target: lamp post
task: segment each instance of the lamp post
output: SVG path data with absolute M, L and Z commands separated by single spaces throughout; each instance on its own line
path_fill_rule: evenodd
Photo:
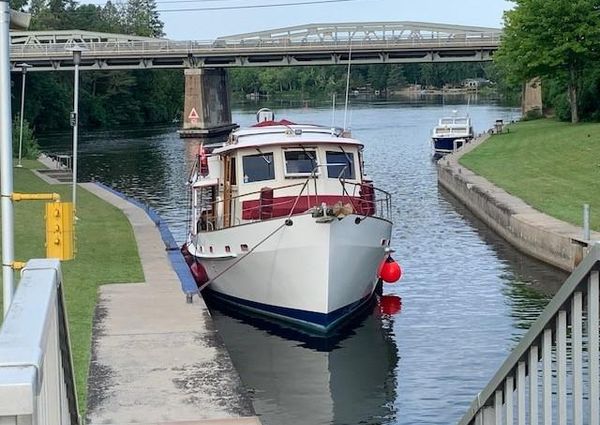
M 79 46 L 75 46 L 69 50 L 71 50 L 73 55 L 74 71 L 74 102 L 73 111 L 71 114 L 70 121 L 73 128 L 73 149 L 72 172 L 72 192 L 73 214 L 76 216 L 77 175 L 78 141 L 78 122 L 79 84 L 79 68 L 82 53 L 85 49 Z
M 21 97 L 20 120 L 20 126 L 19 147 L 18 162 L 17 167 L 22 167 L 22 151 L 23 133 L 24 113 L 25 95 L 26 79 L 27 69 L 32 66 L 26 63 L 22 63 L 17 65 L 17 66 L 21 68 L 22 74 L 22 86 Z
M 9 1 L 5 0 L 0 0 L 0 177 L 2 237 L 2 266 L 4 315 L 7 314 L 14 293 L 14 273 L 12 268 L 14 260 L 14 218 L 13 203 L 11 198 L 13 190 L 12 141 L 11 96 L 10 67 L 10 37 L 9 33 L 10 21 Z

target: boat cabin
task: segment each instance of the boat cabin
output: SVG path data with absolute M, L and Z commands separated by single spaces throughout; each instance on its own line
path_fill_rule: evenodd
M 348 205 L 356 213 L 370 215 L 374 213 L 374 190 L 370 182 L 365 180 L 362 153 L 363 145 L 341 130 L 309 125 L 298 125 L 285 121 L 262 121 L 254 127 L 233 132 L 227 144 L 213 151 L 210 156 L 198 160 L 206 166 L 198 165 L 198 175 L 193 184 L 192 209 L 197 226 L 194 233 L 216 230 L 256 221 L 302 214 L 324 204 L 329 208 L 337 204 Z
M 471 125 L 471 121 L 469 117 L 461 116 L 454 116 L 450 117 L 445 117 L 440 119 L 437 126 L 434 128 L 432 136 L 434 138 L 445 138 L 464 137 L 468 138 L 472 137 L 473 130 Z

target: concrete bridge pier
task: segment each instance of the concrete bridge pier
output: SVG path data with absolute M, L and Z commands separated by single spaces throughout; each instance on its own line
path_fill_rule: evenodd
M 541 116 L 543 112 L 542 93 L 542 87 L 540 78 L 535 78 L 523 84 L 522 101 L 522 112 L 523 116 Z
M 230 100 L 230 92 L 227 71 L 223 69 L 203 69 L 185 69 L 185 93 L 183 123 L 183 128 L 179 133 L 181 138 L 209 138 L 227 134 L 238 125 L 232 122 Z

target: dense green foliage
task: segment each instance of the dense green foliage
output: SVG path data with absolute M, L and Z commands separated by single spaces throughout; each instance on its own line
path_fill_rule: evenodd
M 78 195 L 77 214 L 79 218 L 76 225 L 76 259 L 62 263 L 65 296 L 67 304 L 75 376 L 81 413 L 86 410 L 87 380 L 91 351 L 91 333 L 98 288 L 101 284 L 138 282 L 143 281 L 143 273 L 132 228 L 129 222 L 122 212 L 85 190 L 79 190 Z M 15 205 L 15 257 L 23 261 L 33 258 L 43 258 L 45 254 L 44 206 L 42 202 L 20 202 Z M 15 192 L 40 193 L 57 192 L 67 199 L 70 195 L 70 185 L 49 185 L 33 175 L 29 168 L 41 168 L 37 161 L 23 160 L 24 168 L 15 168 L 14 180 Z M 0 323 L 3 316 L 0 304 Z M 2 290 L 0 283 L 0 299 Z
M 233 93 L 240 94 L 259 93 L 265 95 L 279 95 L 285 93 L 298 94 L 308 96 L 328 96 L 334 93 L 340 94 L 345 93 L 347 66 L 306 66 L 302 67 L 268 68 L 244 68 L 231 70 L 230 75 Z M 468 78 L 490 79 L 496 76 L 492 64 L 472 63 L 459 63 L 437 64 L 427 63 L 425 64 L 413 64 L 357 65 L 352 67 L 350 84 L 353 89 L 368 88 L 382 92 L 402 89 L 409 85 L 416 84 L 426 87 L 460 86 L 463 81 Z
M 80 79 L 80 106 L 79 123 L 84 128 L 134 126 L 152 123 L 164 123 L 180 117 L 183 108 L 184 80 L 182 70 L 140 70 L 136 71 L 82 71 Z M 109 1 L 103 5 L 81 4 L 73 0 L 11 0 L 12 8 L 31 11 L 32 17 L 31 30 L 48 30 L 75 29 L 156 37 L 163 36 L 163 25 L 157 12 L 155 0 L 128 0 L 121 2 Z M 229 73 L 234 96 L 242 98 L 251 93 L 272 96 L 324 97 L 345 92 L 346 66 L 305 66 L 305 67 L 234 69 Z M 425 87 L 459 86 L 466 78 L 478 78 L 496 80 L 496 72 L 491 64 L 469 63 L 434 64 L 417 64 L 357 65 L 352 67 L 351 84 L 352 89 L 364 89 L 384 94 L 415 84 Z M 69 115 L 72 109 L 73 95 L 73 72 L 31 72 L 27 74 L 25 116 L 37 134 L 69 129 Z M 22 75 L 13 72 L 13 111 L 19 111 Z
M 586 203 L 591 204 L 591 225 L 593 229 L 600 230 L 600 143 L 600 124 L 588 123 L 573 125 L 546 119 L 519 123 L 510 127 L 510 133 L 493 136 L 485 143 L 461 158 L 460 163 L 480 175 L 539 210 L 559 219 L 578 225 L 582 224 L 582 206 Z
M 183 105 L 183 73 L 179 70 L 141 70 L 137 71 L 82 71 L 80 81 L 80 124 L 84 127 L 108 127 L 168 122 L 177 117 Z M 29 9 L 32 14 L 31 30 L 76 29 L 131 34 L 153 37 L 163 36 L 163 24 L 159 19 L 154 0 L 131 0 L 116 4 L 109 1 L 103 6 L 85 4 L 81 5 L 72 0 L 30 0 Z M 25 117 L 30 121 L 37 132 L 46 132 L 68 128 L 73 96 L 73 72 L 27 73 Z M 13 111 L 19 110 L 20 100 L 20 90 L 13 90 Z M 13 76 L 13 87 L 20 88 L 22 76 L 16 72 Z M 23 0 L 13 0 L 13 8 L 25 7 Z
M 21 158 L 32 159 L 37 159 L 40 153 L 39 146 L 33 132 L 32 128 L 27 120 L 23 119 L 23 128 L 22 139 L 21 141 L 20 122 L 20 116 L 16 115 L 13 121 L 13 132 L 12 137 L 13 153 L 13 157 L 18 158 L 19 156 L 19 150 L 21 150 Z
M 596 70 L 600 56 L 600 0 L 516 0 L 516 8 L 505 13 L 505 26 L 502 44 L 495 59 L 507 76 L 515 82 L 521 82 L 539 77 L 548 85 L 546 93 L 551 105 L 557 108 L 560 117 L 565 119 L 565 107 L 568 106 L 571 122 L 578 122 L 580 118 L 596 118 L 598 113 L 597 89 L 600 83 L 600 75 Z

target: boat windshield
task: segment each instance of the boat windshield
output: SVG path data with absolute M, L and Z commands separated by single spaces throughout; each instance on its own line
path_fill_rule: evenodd
M 327 151 L 326 155 L 328 174 L 329 178 L 336 178 L 355 179 L 354 164 L 354 156 L 352 153 L 342 152 Z
M 273 159 L 273 153 L 260 153 L 262 154 L 248 155 L 243 157 L 243 161 L 244 183 L 256 182 L 257 181 L 271 180 L 275 178 Z
M 285 151 L 285 170 L 286 176 L 303 176 L 310 175 L 317 165 L 316 156 L 316 152 L 313 150 L 296 150 L 292 151 Z

